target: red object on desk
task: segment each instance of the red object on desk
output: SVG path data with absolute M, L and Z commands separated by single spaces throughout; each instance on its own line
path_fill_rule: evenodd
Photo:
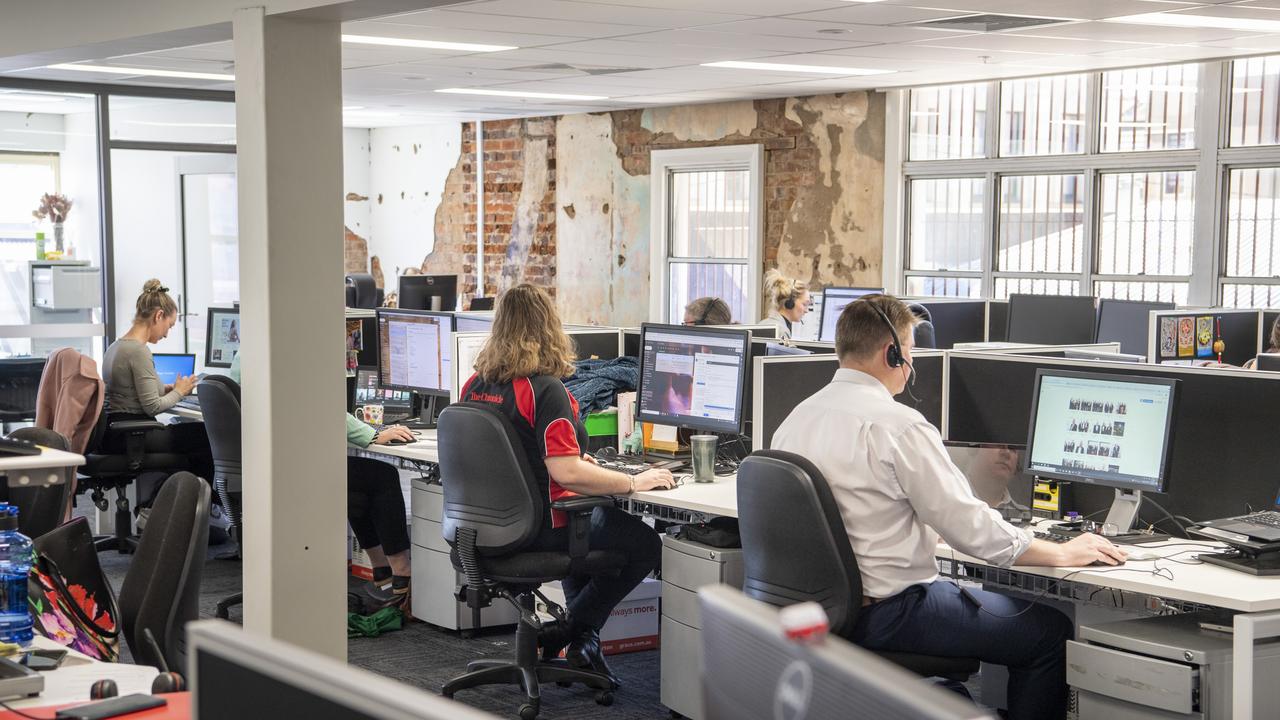
M 129 720 L 188 720 L 193 716 L 190 692 L 164 694 L 162 697 L 168 702 L 165 706 L 120 716 Z M 25 707 L 20 710 L 31 717 L 54 719 L 56 710 L 86 704 L 94 701 L 87 701 L 37 707 Z M 27 720 L 15 712 L 6 710 L 0 712 L 0 720 Z

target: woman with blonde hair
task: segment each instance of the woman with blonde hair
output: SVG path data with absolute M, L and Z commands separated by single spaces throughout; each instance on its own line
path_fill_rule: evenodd
M 574 495 L 617 495 L 672 486 L 673 479 L 669 470 L 651 469 L 633 476 L 599 467 L 592 456 L 584 452 L 588 439 L 579 418 L 578 405 L 561 381 L 573 373 L 573 344 L 563 329 L 554 303 L 545 290 L 523 283 L 505 292 L 499 299 L 489 340 L 476 358 L 476 371 L 459 394 L 463 401 L 485 404 L 509 418 L 519 437 L 548 508 L 552 501 Z M 624 554 L 629 560 L 617 576 L 573 576 L 562 581 L 571 621 L 566 633 L 542 641 L 544 655 L 554 654 L 567 644 L 566 657 L 571 664 L 604 673 L 617 683 L 601 652 L 598 633 L 615 606 L 659 564 L 662 546 L 658 535 L 641 520 L 614 507 L 595 508 L 591 519 L 590 548 Z M 566 515 L 552 509 L 544 519 L 536 549 L 566 550 L 569 543 Z
M 791 339 L 794 325 L 802 321 L 810 307 L 810 296 L 805 281 L 785 277 L 776 269 L 770 269 L 764 277 L 764 293 L 770 307 L 770 313 L 764 318 L 763 323 L 774 323 L 777 327 L 777 338 L 783 340 Z
M 146 282 L 135 303 L 135 315 L 130 329 L 108 347 L 103 359 L 102 372 L 106 390 L 104 405 L 108 421 L 150 419 L 169 410 L 194 389 L 198 378 L 178 376 L 172 385 L 163 384 L 158 376 L 149 345 L 162 341 L 177 322 L 178 306 L 160 280 L 152 279 Z M 209 481 L 213 478 L 212 456 L 203 422 L 182 422 L 150 431 L 146 437 L 146 452 L 186 455 L 193 472 Z M 126 453 L 124 434 L 108 433 L 101 442 L 109 453 Z

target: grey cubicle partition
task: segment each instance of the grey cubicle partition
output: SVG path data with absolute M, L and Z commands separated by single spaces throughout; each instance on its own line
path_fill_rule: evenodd
M 1270 338 L 1272 329 L 1280 318 L 1280 310 L 1263 310 L 1262 340 L 1261 344 L 1264 351 L 1270 350 Z
M 828 384 L 840 364 L 834 355 L 757 357 L 754 361 L 752 380 L 752 451 L 771 447 L 773 433 L 798 404 Z M 913 353 L 915 376 L 909 393 L 905 392 L 894 398 L 899 402 L 916 408 L 936 427 L 941 427 L 945 381 L 944 351 L 920 350 Z
M 1212 350 L 1213 341 L 1220 336 L 1225 345 L 1222 361 L 1227 364 L 1240 366 L 1264 349 L 1263 314 L 1257 309 L 1242 310 L 1217 308 L 1159 311 L 1151 313 L 1146 355 L 1151 363 L 1181 364 L 1217 360 L 1217 355 Z M 1206 339 L 1202 334 L 1207 326 L 1209 334 Z
M 1008 302 L 1004 300 L 988 300 L 987 305 L 987 315 L 986 324 L 987 332 L 986 341 L 993 342 L 1004 342 L 1007 338 L 1008 308 Z
M 827 343 L 812 341 L 792 341 L 787 344 L 808 351 L 812 354 L 823 355 L 833 355 L 835 351 L 834 343 Z M 781 342 L 773 338 L 759 337 L 752 337 L 751 356 L 753 358 L 767 355 L 767 347 Z
M 909 297 L 903 301 L 922 305 L 929 311 L 934 329 L 936 348 L 942 350 L 951 349 L 956 343 L 967 342 L 981 342 L 986 340 L 987 312 L 987 301 L 981 299 L 965 298 Z
M 1071 360 L 1003 354 L 952 352 L 947 357 L 946 435 L 950 440 L 1021 444 L 1027 441 L 1035 372 L 1039 368 L 1049 367 L 1101 373 L 1175 378 L 1180 381 L 1174 422 L 1169 493 L 1153 498 L 1172 513 L 1201 521 L 1273 506 L 1279 482 L 1274 471 L 1280 458 L 1275 441 L 1275 428 L 1280 426 L 1280 403 L 1259 399 L 1276 397 L 1280 390 L 1280 374 L 1209 368 Z M 1114 495 L 1112 489 L 1078 483 L 1073 486 L 1072 503 L 1065 508 L 1087 512 L 1108 508 Z M 1164 515 L 1146 509 L 1143 516 L 1152 522 Z

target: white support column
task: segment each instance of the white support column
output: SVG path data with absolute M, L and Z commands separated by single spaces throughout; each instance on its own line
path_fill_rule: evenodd
M 244 625 L 249 630 L 345 660 L 345 438 L 343 422 L 343 254 L 340 23 L 265 14 L 261 7 L 235 10 L 233 21 L 236 68 L 240 274 L 242 324 L 244 505 L 245 510 Z
M 1272 678 L 1260 677 L 1254 671 L 1255 642 L 1280 636 L 1280 613 L 1273 613 L 1238 614 L 1234 617 L 1233 628 L 1232 711 L 1230 715 L 1234 720 L 1251 720 L 1255 717 L 1254 708 L 1255 682 L 1271 682 Z M 1273 717 L 1274 708 L 1264 713 L 1264 717 Z

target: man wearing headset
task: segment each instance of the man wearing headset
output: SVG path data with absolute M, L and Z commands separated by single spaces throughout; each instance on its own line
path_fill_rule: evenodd
M 950 461 L 937 430 L 917 411 L 892 399 L 909 385 L 915 317 L 904 302 L 878 293 L 848 304 L 837 321 L 836 348 L 841 364 L 830 384 L 798 405 L 773 436 L 772 447 L 807 457 L 824 474 L 840 510 L 862 578 L 864 597 L 851 641 L 870 649 L 949 657 L 969 657 L 1009 667 L 1008 716 L 1014 720 L 1063 718 L 1066 709 L 1065 642 L 1072 634 L 1071 621 L 1056 609 L 940 580 L 934 554 L 939 536 L 960 552 L 1000 565 L 1083 566 L 1096 562 L 1113 565 L 1123 561 L 1124 552 L 1099 535 L 1084 534 L 1062 545 L 1034 539 L 1029 530 L 1015 528 L 975 496 L 961 471 Z

